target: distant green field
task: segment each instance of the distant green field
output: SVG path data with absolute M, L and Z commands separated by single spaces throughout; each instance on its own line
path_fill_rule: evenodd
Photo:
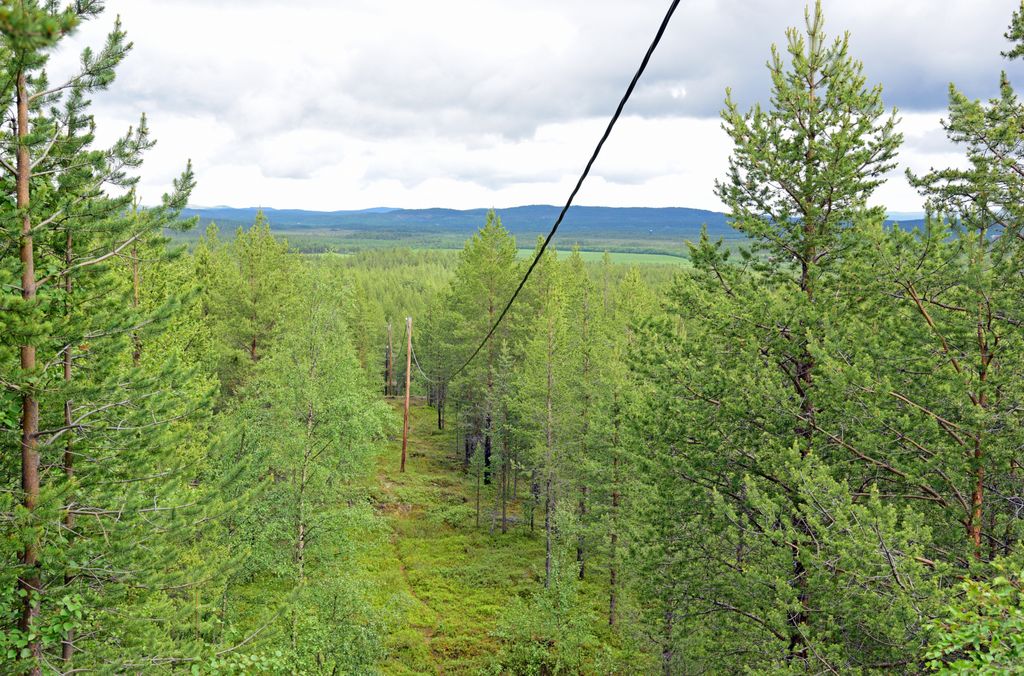
M 636 253 L 627 252 L 609 252 L 612 263 L 646 265 L 655 264 L 685 266 L 690 266 L 690 261 L 683 257 L 664 254 Z M 581 258 L 587 262 L 600 262 L 603 258 L 604 253 L 599 251 L 580 251 Z M 518 250 L 519 256 L 525 258 L 533 255 L 535 249 L 527 249 L 523 248 Z M 559 256 L 568 255 L 566 251 L 559 249 Z
M 294 231 L 278 229 L 274 234 L 287 240 L 292 249 L 304 253 L 320 253 L 331 251 L 342 253 L 355 253 L 359 251 L 398 248 L 454 253 L 462 250 L 467 235 L 446 233 L 419 235 L 398 235 L 383 233 L 378 238 L 362 233 L 309 229 Z M 653 238 L 641 240 L 628 240 L 595 239 L 577 242 L 586 249 L 580 252 L 586 262 L 600 262 L 606 249 L 614 263 L 630 265 L 665 265 L 677 267 L 690 267 L 684 241 Z M 199 228 L 186 233 L 168 231 L 167 235 L 177 242 L 193 245 L 206 228 Z M 561 256 L 567 255 L 572 243 L 562 242 L 556 245 Z M 519 248 L 519 256 L 524 259 L 534 252 L 533 248 Z M 741 245 L 741 239 L 727 241 L 726 245 L 731 251 Z M 220 230 L 225 237 L 234 231 L 230 227 Z M 519 240 L 529 241 L 529 236 Z

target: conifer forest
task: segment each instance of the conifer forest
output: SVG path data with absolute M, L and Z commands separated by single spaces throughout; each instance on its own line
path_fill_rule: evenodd
M 283 233 L 269 208 L 240 223 L 217 221 L 190 207 L 205 178 L 198 163 L 182 162 L 161 200 L 143 196 L 148 158 L 161 132 L 145 118 L 146 100 L 129 105 L 136 122 L 111 138 L 98 133 L 94 109 L 122 85 L 116 75 L 133 52 L 129 26 L 97 0 L 1 0 L 0 10 L 0 421 L 0 674 L 525 674 L 1024 674 L 1024 107 L 1011 79 L 1024 53 L 1024 4 L 1004 8 L 1003 30 L 972 50 L 1001 55 L 1005 70 L 990 72 L 983 98 L 950 84 L 941 129 L 956 157 L 925 172 L 901 168 L 902 114 L 863 66 L 855 35 L 827 17 L 832 3 L 812 2 L 785 33 L 747 36 L 768 57 L 754 92 L 717 84 L 721 127 L 731 148 L 712 184 L 728 228 L 705 227 L 661 250 L 640 230 L 616 240 L 614 223 L 585 246 L 572 237 L 512 231 L 493 208 L 457 238 L 331 242 L 321 230 Z M 882 197 L 894 176 L 910 184 L 926 214 L 912 223 L 893 221 Z M 105 38 L 78 53 L 76 69 L 57 78 L 50 59 L 82 31 L 101 25 Z M 635 163 L 672 148 L 628 148 Z M 601 125 L 618 99 L 606 98 Z

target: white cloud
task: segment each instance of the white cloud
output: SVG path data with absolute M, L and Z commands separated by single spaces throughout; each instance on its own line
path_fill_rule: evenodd
M 55 56 L 53 71 L 68 71 L 81 45 L 98 43 L 117 12 L 136 45 L 110 91 L 95 97 L 101 138 L 110 139 L 145 111 L 158 142 L 143 172 L 142 193 L 148 203 L 156 200 L 190 156 L 194 160 L 199 181 L 195 203 L 338 209 L 384 205 L 469 207 L 561 202 L 589 154 L 664 11 L 667 0 L 421 0 L 319 0 L 110 0 L 106 16 L 84 27 L 70 46 Z M 769 44 L 784 40 L 784 27 L 802 22 L 804 0 L 691 0 L 684 2 L 580 201 L 593 204 L 717 207 L 712 181 L 723 174 L 729 145 L 715 118 L 727 85 L 744 104 L 766 98 Z M 853 55 L 864 60 L 870 79 L 885 84 L 886 100 L 903 108 L 907 144 L 900 159 L 915 172 L 956 161 L 937 125 L 951 79 L 972 95 L 989 95 L 997 82 L 1001 36 L 1013 7 L 1008 0 L 926 0 L 832 2 L 825 3 L 829 32 L 851 30 Z M 921 202 L 898 173 L 877 195 L 893 210 L 917 210 Z

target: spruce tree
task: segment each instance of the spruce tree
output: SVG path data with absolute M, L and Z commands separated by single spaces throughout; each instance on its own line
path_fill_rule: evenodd
M 465 355 L 458 355 L 465 360 L 489 331 L 514 289 L 518 271 L 515 240 L 502 225 L 499 217 L 491 210 L 483 227 L 465 244 L 452 286 L 453 293 L 449 300 L 451 311 L 457 319 L 456 326 L 458 341 L 465 346 Z M 489 483 L 491 462 L 494 389 L 494 370 L 497 366 L 498 346 L 501 340 L 510 338 L 515 316 L 509 316 L 475 358 L 453 384 L 461 401 L 465 402 L 464 422 L 467 426 L 467 439 L 479 440 L 484 446 L 484 465 L 485 481 Z M 471 455 L 467 445 L 466 463 Z

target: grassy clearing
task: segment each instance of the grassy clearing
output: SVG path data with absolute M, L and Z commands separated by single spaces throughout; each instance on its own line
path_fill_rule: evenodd
M 689 259 L 678 256 L 663 254 L 620 252 L 609 252 L 612 263 L 631 265 L 670 265 L 688 267 L 692 266 Z M 586 262 L 601 262 L 605 253 L 601 251 L 581 251 L 580 256 Z M 536 250 L 523 248 L 518 250 L 519 257 L 524 258 L 532 256 Z M 559 256 L 568 255 L 567 251 L 559 249 Z
M 318 593 L 337 593 L 341 608 L 356 595 L 362 599 L 357 605 L 384 623 L 385 655 L 375 673 L 394 675 L 451 675 L 488 673 L 501 646 L 493 632 L 515 599 L 526 599 L 542 588 L 544 575 L 543 511 L 537 511 L 537 530 L 531 532 L 526 518 L 528 489 L 523 481 L 519 486 L 520 501 L 509 504 L 513 523 L 503 536 L 497 523 L 492 530 L 490 497 L 482 497 L 480 524 L 476 525 L 476 478 L 465 474 L 455 448 L 454 430 L 437 431 L 435 411 L 422 403 L 412 407 L 410 443 L 405 474 L 399 472 L 401 435 L 380 445 L 373 474 L 347 489 L 338 505 L 337 538 L 324 538 L 310 560 L 309 577 L 321 581 Z M 581 673 L 604 674 L 646 673 L 650 666 L 641 660 L 624 660 L 626 645 L 607 626 L 607 569 L 597 552 L 588 563 L 588 577 L 578 588 L 577 607 L 605 647 L 604 656 L 617 658 L 612 662 L 587 658 Z M 271 619 L 272 623 L 260 636 L 287 643 L 291 616 L 286 613 L 273 621 L 292 594 L 293 579 L 286 577 L 261 579 L 234 589 L 228 613 L 249 633 Z M 325 616 L 326 631 L 358 635 L 361 622 L 374 621 L 369 617 L 347 617 L 343 625 Z M 392 404 L 400 420 L 401 402 L 396 399 Z
M 488 516 L 477 529 L 473 487 L 454 455 L 452 431 L 437 432 L 433 409 L 416 405 L 412 410 L 410 447 L 405 475 L 398 472 L 401 439 L 386 445 L 378 458 L 377 486 L 370 495 L 392 530 L 389 540 L 366 550 L 365 564 L 384 588 L 398 595 L 404 617 L 390 637 L 389 656 L 381 670 L 387 674 L 474 674 L 483 670 L 498 647 L 490 632 L 508 599 L 535 589 L 543 573 L 543 542 L 539 532 L 533 535 L 521 528 L 502 536 L 488 534 Z

